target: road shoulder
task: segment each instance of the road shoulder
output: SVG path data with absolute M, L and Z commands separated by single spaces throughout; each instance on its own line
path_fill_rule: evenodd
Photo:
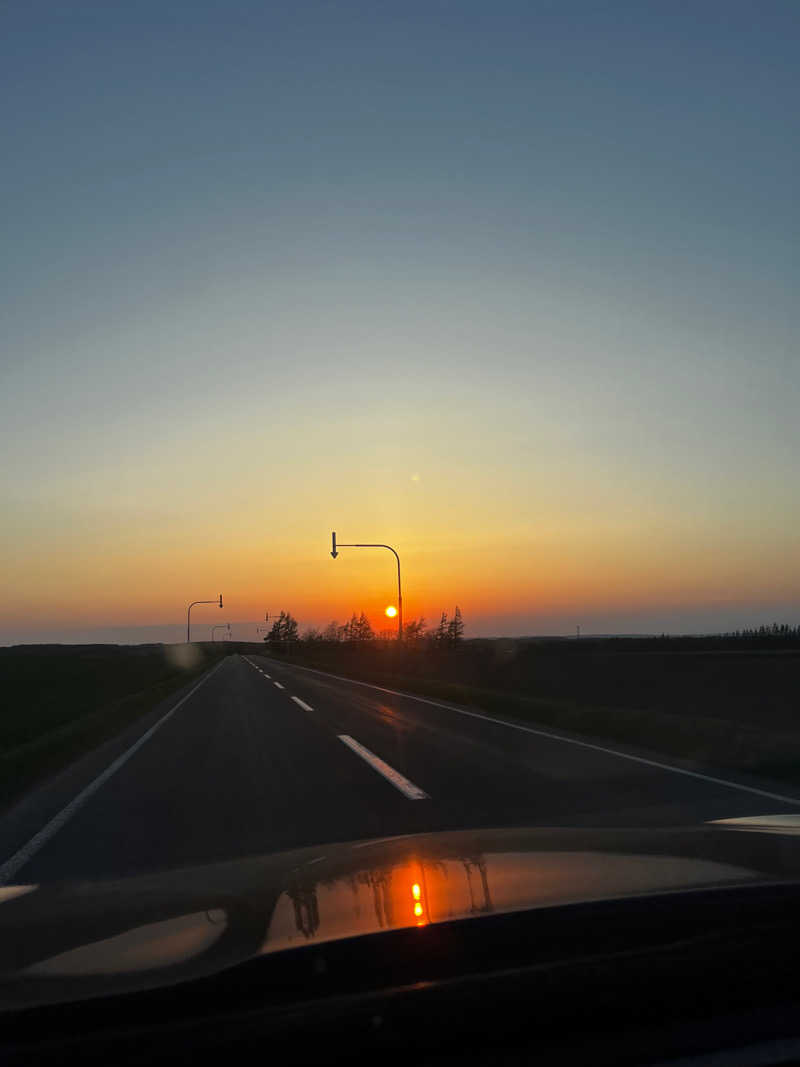
M 201 674 L 188 680 L 185 685 L 171 693 L 120 733 L 100 744 L 49 778 L 37 783 L 0 815 L 0 866 L 22 848 L 54 818 L 135 744 L 195 688 L 203 684 L 213 672 L 226 663 L 223 659 Z

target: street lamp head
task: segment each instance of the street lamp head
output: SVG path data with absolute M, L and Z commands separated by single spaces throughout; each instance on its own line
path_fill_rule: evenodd
M 383 543 L 346 543 L 341 547 L 356 548 L 379 548 L 388 550 L 394 555 L 397 566 L 398 597 L 397 606 L 392 605 L 386 609 L 386 615 L 391 618 L 397 617 L 398 633 L 398 641 L 402 641 L 403 629 L 403 614 L 401 585 L 400 558 L 396 550 L 390 545 Z M 336 535 L 335 530 L 332 534 L 332 545 L 331 556 L 335 559 L 338 554 Z

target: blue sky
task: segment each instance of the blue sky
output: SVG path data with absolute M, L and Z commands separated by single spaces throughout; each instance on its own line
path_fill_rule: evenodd
M 795 464 L 800 444 L 798 332 L 798 35 L 800 11 L 796 3 L 291 3 L 95 4 L 7 4 L 0 16 L 0 115 L 4 146 L 0 442 L 5 462 L 0 484 L 9 515 L 0 549 L 11 563 L 12 609 L 31 633 L 85 627 L 85 590 L 101 602 L 101 628 L 165 624 L 181 617 L 168 595 L 150 605 L 105 597 L 104 589 L 138 587 L 148 558 L 177 574 L 181 543 L 214 544 L 214 555 L 185 563 L 237 591 L 243 618 L 259 598 L 227 555 L 233 543 L 252 558 L 251 575 L 317 620 L 301 552 L 341 521 L 377 537 L 400 536 L 417 565 L 420 610 L 435 613 L 445 572 L 473 605 L 474 631 L 566 629 L 585 616 L 652 629 L 745 624 L 758 614 L 794 618 L 800 610 Z M 554 566 L 558 542 L 587 569 L 565 563 L 561 585 L 484 570 L 485 588 L 476 583 L 470 546 Z M 324 587 L 319 617 L 351 607 L 342 589 Z M 281 569 L 271 571 L 254 535 L 268 523 Z

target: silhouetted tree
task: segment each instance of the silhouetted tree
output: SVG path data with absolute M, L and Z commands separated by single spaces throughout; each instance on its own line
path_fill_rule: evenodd
M 464 626 L 460 608 L 456 605 L 454 617 L 447 625 L 447 642 L 452 647 L 456 647 L 463 639 Z
M 363 610 L 358 617 L 354 612 L 347 624 L 340 628 L 341 640 L 349 642 L 362 642 L 374 640 L 374 633 L 370 623 Z
M 293 641 L 297 641 L 299 636 L 297 620 L 288 612 L 281 611 L 279 616 L 264 640 L 271 645 L 279 645 L 286 644 Z
M 340 639 L 340 627 L 337 621 L 331 621 L 323 632 L 322 636 L 324 641 L 329 642 L 338 642 Z
M 407 644 L 413 646 L 421 643 L 424 638 L 426 631 L 426 622 L 423 616 L 419 620 L 415 619 L 406 624 L 404 628 L 404 637 Z
M 442 611 L 440 622 L 435 632 L 435 640 L 438 646 L 444 647 L 448 641 L 448 630 L 447 613 Z
M 354 615 L 351 621 L 351 639 L 360 642 L 374 640 L 374 632 L 368 619 L 362 610 L 359 618 L 356 620 Z

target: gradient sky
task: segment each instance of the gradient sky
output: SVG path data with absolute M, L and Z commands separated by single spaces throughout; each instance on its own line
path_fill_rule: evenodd
M 355 550 L 328 556 L 331 529 L 344 541 L 389 541 L 402 552 L 408 617 L 462 606 L 469 634 L 708 630 L 773 620 L 800 622 L 800 405 L 798 207 L 800 4 L 792 2 L 604 3 L 555 2 L 87 3 L 5 3 L 0 14 L 1 200 L 0 504 L 1 641 L 178 638 L 187 600 L 226 594 L 226 610 L 199 609 L 198 623 L 253 619 L 285 607 L 308 625 L 366 610 L 375 622 L 394 591 L 391 556 Z

